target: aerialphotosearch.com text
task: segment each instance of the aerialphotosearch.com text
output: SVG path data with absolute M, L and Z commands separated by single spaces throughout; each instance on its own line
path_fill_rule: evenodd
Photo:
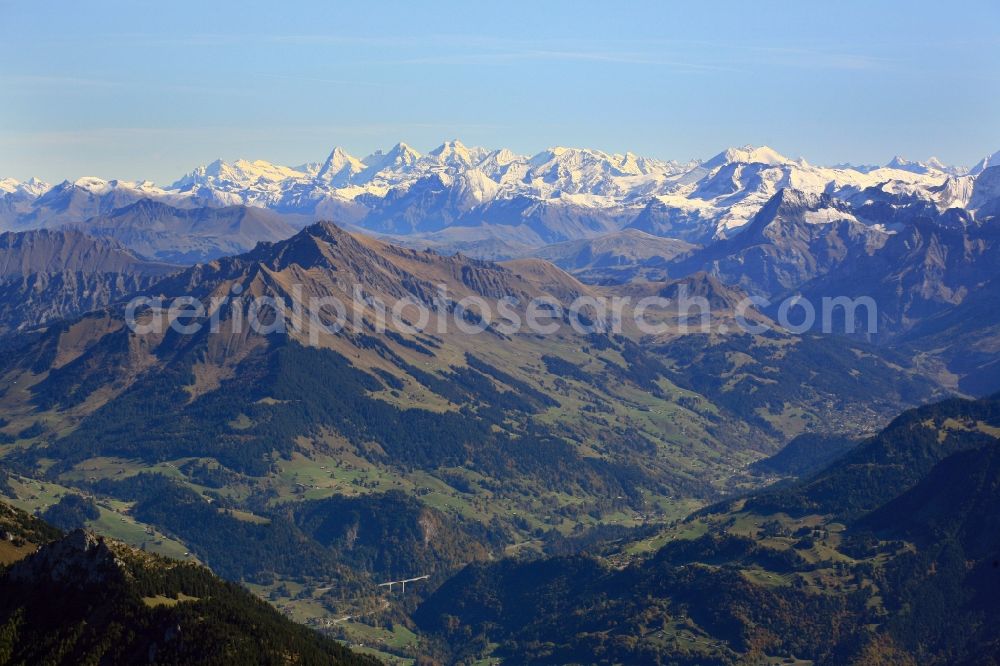
M 285 298 L 267 295 L 247 296 L 237 282 L 224 295 L 201 299 L 189 295 L 173 298 L 142 296 L 132 299 L 125 307 L 126 324 L 136 334 L 162 333 L 169 329 L 189 336 L 203 331 L 239 333 L 248 330 L 258 334 L 293 333 L 315 345 L 324 337 L 350 330 L 383 333 L 388 327 L 405 334 L 446 334 L 456 331 L 470 336 L 488 331 L 509 336 L 525 331 L 537 335 L 551 335 L 567 325 L 580 334 L 602 333 L 621 334 L 630 326 L 641 335 L 657 336 L 673 333 L 763 333 L 776 327 L 791 333 L 820 332 L 856 332 L 858 324 L 869 334 L 877 333 L 877 305 L 871 297 L 822 297 L 818 303 L 797 295 L 775 303 L 759 296 L 747 296 L 715 318 L 709 298 L 688 294 L 687 285 L 680 284 L 674 299 L 656 295 L 641 297 L 583 295 L 566 304 L 550 296 L 523 299 L 507 296 L 491 300 L 474 294 L 452 299 L 446 285 L 438 285 L 434 297 L 423 301 L 411 295 L 388 302 L 354 284 L 349 302 L 335 296 L 304 296 L 302 285 L 294 285 Z M 771 312 L 771 317 L 760 316 L 761 311 Z

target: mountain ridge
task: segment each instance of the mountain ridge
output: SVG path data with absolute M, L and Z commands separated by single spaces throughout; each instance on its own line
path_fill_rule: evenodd
M 148 287 L 166 275 L 181 268 L 176 265 L 144 259 L 114 240 L 91 237 L 74 228 L 0 233 L 0 331 L 5 332 L 27 329 L 108 306 L 122 298 Z
M 987 160 L 969 175 L 934 161 L 912 163 L 898 158 L 878 168 L 816 167 L 803 160 L 792 160 L 767 147 L 730 148 L 705 161 L 671 162 L 631 154 L 610 154 L 596 149 L 553 147 L 528 157 L 508 151 L 469 147 L 453 139 L 422 155 L 402 142 L 386 152 L 378 151 L 361 160 L 336 147 L 318 167 L 291 168 L 257 160 L 218 161 L 198 168 L 163 189 L 150 183 L 83 178 L 46 189 L 43 184 L 4 180 L 0 219 L 9 228 L 58 225 L 108 213 L 146 197 L 184 209 L 238 205 L 267 208 L 283 215 L 310 217 L 337 215 L 339 220 L 383 233 L 426 234 L 447 228 L 484 231 L 499 240 L 501 231 L 492 227 L 521 227 L 522 240 L 535 244 L 574 240 L 618 230 L 630 224 L 655 235 L 668 235 L 699 243 L 735 235 L 779 188 L 788 187 L 845 198 L 867 189 L 881 187 L 913 193 L 938 206 L 965 204 L 962 192 L 992 164 Z M 655 209 L 672 222 L 643 220 Z
M 26 553 L 4 570 L 0 568 L 0 626 L 4 626 L 3 658 L 28 662 L 99 659 L 108 663 L 155 663 L 159 662 L 216 663 L 251 659 L 274 664 L 292 657 L 304 664 L 374 665 L 379 661 L 361 656 L 305 627 L 298 626 L 233 583 L 225 583 L 200 566 L 168 560 L 79 529 L 64 536 L 27 515 L 0 503 L 0 512 L 20 523 L 22 537 L 38 539 L 35 552 Z

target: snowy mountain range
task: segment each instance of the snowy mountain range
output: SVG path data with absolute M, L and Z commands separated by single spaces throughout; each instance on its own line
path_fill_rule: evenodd
M 784 188 L 843 201 L 890 197 L 913 197 L 940 211 L 971 206 L 975 181 L 983 172 L 1000 163 L 1000 152 L 969 169 L 944 165 L 933 157 L 920 163 L 895 157 L 884 166 L 818 166 L 785 156 L 767 146 L 730 148 L 707 160 L 682 163 L 584 148 L 553 147 L 532 156 L 468 146 L 454 139 L 423 155 L 403 142 L 360 159 L 337 147 L 323 161 L 291 167 L 258 160 L 217 161 L 197 168 L 169 185 L 88 177 L 53 185 L 34 180 L 0 179 L 0 229 L 15 230 L 86 224 L 91 218 L 105 220 L 115 212 L 145 199 L 166 205 L 163 216 L 192 218 L 176 211 L 231 207 L 262 208 L 283 217 L 287 224 L 257 225 L 263 236 L 244 241 L 271 240 L 316 219 L 326 219 L 412 244 L 491 257 L 518 256 L 552 243 L 594 238 L 628 229 L 702 245 L 738 235 L 769 200 Z M 212 239 L 231 232 L 207 224 L 217 216 L 199 215 L 206 226 L 183 224 L 185 234 L 206 237 L 201 258 L 216 256 Z M 157 254 L 157 248 L 147 242 L 140 251 Z M 229 242 L 224 251 L 247 249 Z

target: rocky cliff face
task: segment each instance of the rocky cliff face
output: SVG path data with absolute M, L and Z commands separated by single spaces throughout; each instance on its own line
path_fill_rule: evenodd
M 719 242 L 678 262 L 671 270 L 677 276 L 697 270 L 706 270 L 731 285 L 737 285 L 750 293 L 771 298 L 785 293 L 810 280 L 840 268 L 844 263 L 876 253 L 890 237 L 884 229 L 857 218 L 846 204 L 824 195 L 817 195 L 785 188 L 774 196 L 753 218 L 742 232 L 731 239 Z
M 79 589 L 86 587 L 106 584 L 113 580 L 121 580 L 125 573 L 125 565 L 102 538 L 83 530 L 76 530 L 64 538 L 44 545 L 34 554 L 12 566 L 8 574 L 8 580 L 13 583 L 24 584 L 55 584 L 69 586 Z

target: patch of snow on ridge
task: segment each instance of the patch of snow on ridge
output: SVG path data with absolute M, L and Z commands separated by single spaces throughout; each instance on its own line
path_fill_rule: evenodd
M 853 214 L 831 207 L 825 207 L 814 210 L 806 210 L 803 214 L 803 220 L 810 224 L 825 224 L 844 220 L 858 222 L 857 218 Z

